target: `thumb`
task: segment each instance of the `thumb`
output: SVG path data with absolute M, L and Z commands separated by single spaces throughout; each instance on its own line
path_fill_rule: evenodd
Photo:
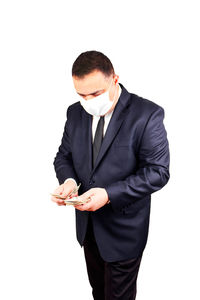
M 88 198 L 94 194 L 90 189 L 89 191 L 87 191 L 81 195 L 79 195 L 79 200 L 84 201 Z

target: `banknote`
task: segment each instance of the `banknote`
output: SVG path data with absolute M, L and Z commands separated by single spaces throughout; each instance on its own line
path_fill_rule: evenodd
M 52 193 L 50 194 L 58 199 L 64 200 L 65 204 L 68 205 L 80 205 L 88 202 L 89 200 L 90 202 L 90 197 L 84 200 L 79 200 L 78 196 L 74 196 L 74 198 L 73 195 L 75 195 L 78 191 L 81 185 L 81 183 L 79 183 L 79 185 L 74 188 L 70 194 L 69 193 L 67 197 L 64 197 L 58 194 L 54 194 Z
M 65 199 L 64 201 L 66 205 L 79 205 L 84 204 L 91 200 L 89 196 L 87 199 L 83 200 L 79 200 L 79 199 L 78 195 L 77 197 L 74 197 L 70 199 L 71 200 Z
M 59 199 L 65 200 L 66 199 L 71 197 L 78 192 L 79 189 L 81 185 L 81 182 L 79 185 L 74 187 L 74 188 L 71 192 L 67 197 L 64 197 L 58 194 L 55 194 L 51 193 L 51 195 Z

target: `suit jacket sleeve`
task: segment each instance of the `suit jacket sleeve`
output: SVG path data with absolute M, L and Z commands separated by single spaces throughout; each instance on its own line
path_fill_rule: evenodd
M 121 210 L 123 206 L 127 205 L 140 198 L 142 198 L 160 189 L 168 182 L 169 178 L 169 149 L 168 145 L 167 134 L 163 123 L 164 115 L 164 109 L 158 105 L 158 108 L 152 113 L 147 121 L 144 131 L 143 131 L 138 153 L 138 168 L 136 172 L 125 178 L 125 180 L 118 181 L 106 187 L 105 188 L 108 194 L 112 206 L 114 210 Z
M 63 136 L 61 141 L 61 145 L 60 145 L 57 153 L 53 163 L 58 181 L 60 185 L 61 184 L 68 178 L 72 178 L 77 182 L 78 182 L 78 178 L 73 165 L 72 155 L 70 145 L 70 140 L 69 125 L 70 121 L 69 117 L 70 115 L 69 113 L 70 107 L 68 107 L 67 112 L 67 119 L 64 128 Z

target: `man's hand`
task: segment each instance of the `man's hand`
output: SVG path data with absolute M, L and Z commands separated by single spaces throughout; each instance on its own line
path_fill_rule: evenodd
M 75 208 L 82 211 L 95 211 L 102 207 L 103 206 L 108 202 L 108 195 L 105 189 L 103 188 L 91 188 L 91 189 L 84 193 L 80 196 L 77 198 L 80 200 L 85 200 L 90 197 L 90 199 L 87 203 L 80 205 L 74 205 Z
M 66 182 L 57 187 L 53 194 L 58 194 L 63 197 L 67 198 L 67 197 L 72 191 L 76 185 L 74 181 L 72 180 L 70 180 Z M 64 201 L 64 200 L 56 198 L 57 197 L 52 196 L 51 199 L 52 201 L 57 203 L 59 205 L 66 205 Z M 72 195 L 74 196 L 72 197 L 77 196 L 78 196 L 78 193 Z

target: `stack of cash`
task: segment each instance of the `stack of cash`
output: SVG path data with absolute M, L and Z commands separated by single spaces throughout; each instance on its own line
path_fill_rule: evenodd
M 58 194 L 50 194 L 53 196 L 59 199 L 61 199 L 65 201 L 63 202 L 67 205 L 80 205 L 86 203 L 90 200 L 90 197 L 83 201 L 84 200 L 79 200 L 79 197 L 77 196 L 72 197 L 74 196 L 72 195 L 75 195 L 78 191 L 80 187 L 81 183 L 79 185 L 74 188 L 70 194 L 66 197 L 61 196 Z

